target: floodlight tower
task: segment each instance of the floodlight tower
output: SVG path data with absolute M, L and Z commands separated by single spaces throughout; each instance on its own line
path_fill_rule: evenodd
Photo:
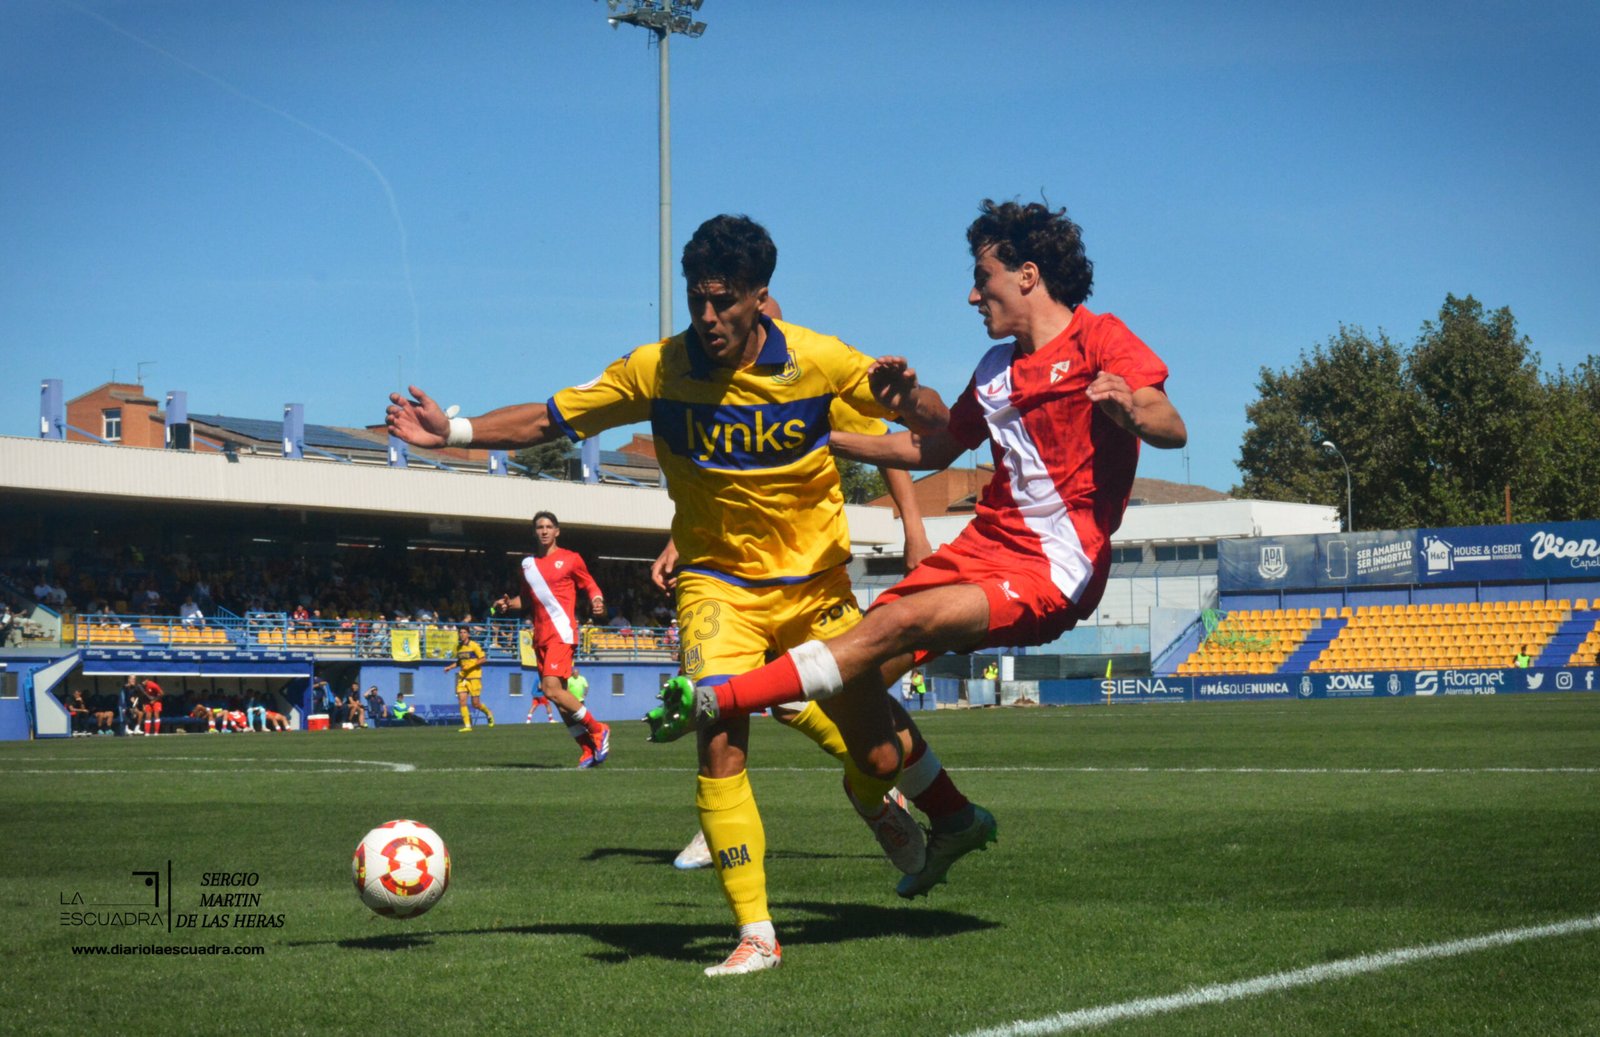
M 654 34 L 659 52 L 659 191 L 660 203 L 659 254 L 659 332 L 663 339 L 673 334 L 672 309 L 671 207 L 669 69 L 669 38 L 674 32 L 695 39 L 703 34 L 707 26 L 694 18 L 704 0 L 606 0 L 609 10 L 608 23 L 614 28 L 625 23 L 645 28 Z

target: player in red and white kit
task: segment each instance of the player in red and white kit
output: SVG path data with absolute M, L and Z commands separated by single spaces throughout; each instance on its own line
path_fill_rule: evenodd
M 609 754 L 609 726 L 592 716 L 584 704 L 567 690 L 567 680 L 572 674 L 578 627 L 576 616 L 577 594 L 580 589 L 588 596 L 593 616 L 604 617 L 605 605 L 601 590 L 578 553 L 558 546 L 560 526 L 553 512 L 541 511 L 534 515 L 535 544 L 533 554 L 522 559 L 521 593 L 518 597 L 503 596 L 494 603 L 493 614 L 525 608 L 530 616 L 540 675 L 540 692 L 554 704 L 581 750 L 579 768 L 587 768 L 603 763 Z
M 146 735 L 158 735 L 160 731 L 164 692 L 156 681 L 147 678 L 142 684 L 142 693 L 144 698 L 143 717 L 143 730 Z
M 969 527 L 876 600 L 860 624 L 833 640 L 804 643 L 766 666 L 716 686 L 664 688 L 662 708 L 651 713 L 652 738 L 663 741 L 725 714 L 755 711 L 801 697 L 819 701 L 837 721 L 853 756 L 870 772 L 900 772 L 896 785 L 910 797 L 947 781 L 931 752 L 913 753 L 864 701 L 914 664 L 943 651 L 1045 644 L 1091 613 L 1102 594 L 1110 565 L 1110 538 L 1121 522 L 1131 490 L 1141 441 L 1162 448 L 1181 448 L 1188 437 L 1184 423 L 1164 392 L 1167 369 L 1160 359 L 1114 316 L 1094 314 L 1082 305 L 1092 290 L 1092 265 L 1084 254 L 1080 230 L 1061 209 L 986 201 L 968 232 L 975 279 L 967 301 L 979 310 L 990 338 L 1006 342 L 987 351 L 944 429 L 928 435 L 866 436 L 834 433 L 835 453 L 883 466 L 940 469 L 988 439 L 996 468 Z M 942 882 L 955 860 L 995 839 L 996 823 L 986 810 L 967 804 L 953 823 L 930 837 L 923 871 L 903 878 L 897 892 L 909 899 Z M 875 395 L 890 410 L 917 385 L 915 372 L 899 357 L 885 357 L 870 372 Z

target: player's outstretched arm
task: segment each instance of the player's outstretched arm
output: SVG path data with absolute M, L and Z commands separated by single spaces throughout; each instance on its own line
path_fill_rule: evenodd
M 448 417 L 438 403 L 416 386 L 409 386 L 411 400 L 392 393 L 386 413 L 386 423 L 390 431 L 405 442 L 426 448 L 450 446 L 471 446 L 488 449 L 517 449 L 545 442 L 559 434 L 551 420 L 545 403 L 528 403 L 503 407 L 470 419 Z
M 1121 376 L 1102 370 L 1086 390 L 1089 398 L 1098 404 L 1101 410 L 1125 429 L 1153 447 L 1164 449 L 1182 448 L 1187 442 L 1187 432 L 1185 423 L 1164 392 L 1150 385 L 1133 391 Z
M 491 604 L 490 615 L 497 616 L 512 612 L 520 612 L 522 608 L 522 600 L 520 596 L 502 595 Z
M 915 371 L 904 357 L 884 356 L 875 361 L 868 371 L 869 383 L 878 402 L 896 413 L 912 432 L 923 433 L 945 428 L 949 419 L 948 408 L 937 392 L 919 383 Z
M 947 467 L 965 451 L 945 427 L 929 433 L 903 432 L 884 435 L 873 435 L 835 431 L 830 434 L 830 446 L 836 455 L 882 467 L 919 470 L 939 470 Z
M 900 514 L 904 538 L 903 559 L 905 569 L 908 573 L 933 551 L 927 536 L 920 507 L 910 474 L 901 469 L 879 467 L 879 471 Z

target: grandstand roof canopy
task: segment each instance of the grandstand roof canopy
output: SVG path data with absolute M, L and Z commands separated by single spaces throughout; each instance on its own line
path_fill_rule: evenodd
M 345 464 L 242 453 L 231 459 L 220 453 L 148 449 L 92 443 L 0 436 L 0 486 L 11 508 L 42 510 L 47 503 L 81 512 L 86 509 L 114 512 L 120 507 L 212 509 L 249 513 L 385 516 L 429 530 L 461 530 L 465 524 L 525 528 L 535 510 L 548 509 L 561 516 L 564 530 L 590 530 L 643 535 L 657 552 L 670 529 L 674 508 L 666 491 L 656 487 L 540 480 L 462 471 Z M 898 525 L 888 509 L 847 506 L 852 537 L 859 548 L 900 544 Z

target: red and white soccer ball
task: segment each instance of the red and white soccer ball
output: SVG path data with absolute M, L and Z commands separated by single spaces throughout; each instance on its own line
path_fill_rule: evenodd
M 363 902 L 376 913 L 388 917 L 406 918 L 423 914 L 440 900 L 448 888 L 450 876 L 450 857 L 443 840 L 429 827 L 419 822 L 401 819 L 390 821 L 368 832 L 356 847 L 352 862 L 352 875 L 356 889 Z

